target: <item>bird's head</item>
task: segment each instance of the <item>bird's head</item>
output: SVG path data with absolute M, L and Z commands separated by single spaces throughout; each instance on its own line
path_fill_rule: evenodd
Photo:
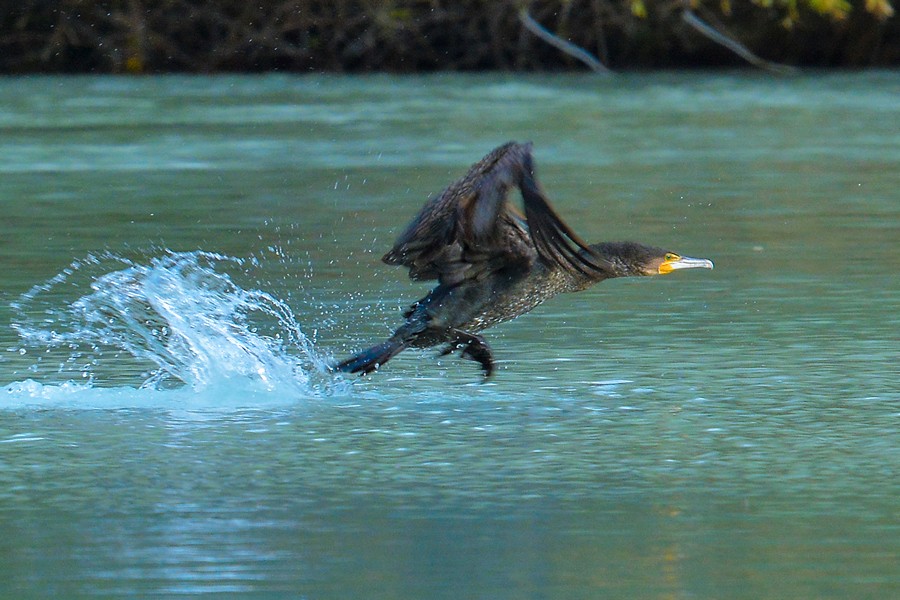
M 632 242 L 609 242 L 593 245 L 592 248 L 611 263 L 617 276 L 644 276 L 669 274 L 674 271 L 683 269 L 702 268 L 712 269 L 714 265 L 710 260 L 706 259 L 686 257 L 660 248 Z

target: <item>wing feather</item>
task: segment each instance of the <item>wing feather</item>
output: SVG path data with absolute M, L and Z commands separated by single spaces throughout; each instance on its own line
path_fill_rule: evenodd
M 452 285 L 468 279 L 479 279 L 502 268 L 529 268 L 536 259 L 553 268 L 560 268 L 574 274 L 593 276 L 610 271 L 610 265 L 581 240 L 562 220 L 550 204 L 535 179 L 530 143 L 522 144 L 511 142 L 495 149 L 472 167 L 466 175 L 426 203 L 382 260 L 388 264 L 407 266 L 413 280 L 437 279 L 442 284 Z M 524 218 L 506 198 L 512 187 L 520 187 L 525 210 Z

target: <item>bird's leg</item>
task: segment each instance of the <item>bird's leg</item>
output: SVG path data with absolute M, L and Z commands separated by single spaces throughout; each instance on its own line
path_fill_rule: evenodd
M 485 378 L 490 377 L 494 367 L 492 351 L 482 336 L 465 332 L 460 330 L 453 329 L 449 331 L 452 341 L 441 352 L 439 356 L 444 356 L 449 354 L 458 349 L 461 349 L 461 357 L 467 359 L 476 361 L 480 364 Z

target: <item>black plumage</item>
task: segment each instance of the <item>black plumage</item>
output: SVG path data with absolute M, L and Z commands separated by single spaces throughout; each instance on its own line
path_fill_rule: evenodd
M 442 355 L 459 349 L 462 356 L 479 362 L 486 377 L 494 371 L 492 351 L 478 332 L 527 312 L 558 293 L 578 291 L 611 277 L 661 274 L 680 268 L 713 267 L 709 260 L 682 257 L 658 248 L 632 242 L 610 242 L 588 245 L 564 223 L 549 202 L 535 179 L 531 145 L 511 142 L 497 148 L 471 167 L 467 174 L 426 203 L 382 260 L 387 264 L 405 266 L 413 280 L 437 280 L 438 286 L 403 313 L 405 321 L 389 339 L 335 365 L 335 370 L 366 374 L 379 368 L 399 352 L 410 347 L 422 348 L 445 344 Z M 521 192 L 524 216 L 507 200 L 508 192 L 516 186 Z

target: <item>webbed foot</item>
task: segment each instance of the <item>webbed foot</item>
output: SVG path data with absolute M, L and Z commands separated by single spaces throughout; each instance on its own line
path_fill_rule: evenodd
M 438 356 L 445 356 L 457 350 L 461 350 L 461 357 L 465 359 L 476 361 L 480 364 L 485 379 L 489 378 L 492 374 L 494 369 L 493 354 L 491 349 L 482 336 L 457 330 L 452 331 L 453 339 L 441 352 Z

